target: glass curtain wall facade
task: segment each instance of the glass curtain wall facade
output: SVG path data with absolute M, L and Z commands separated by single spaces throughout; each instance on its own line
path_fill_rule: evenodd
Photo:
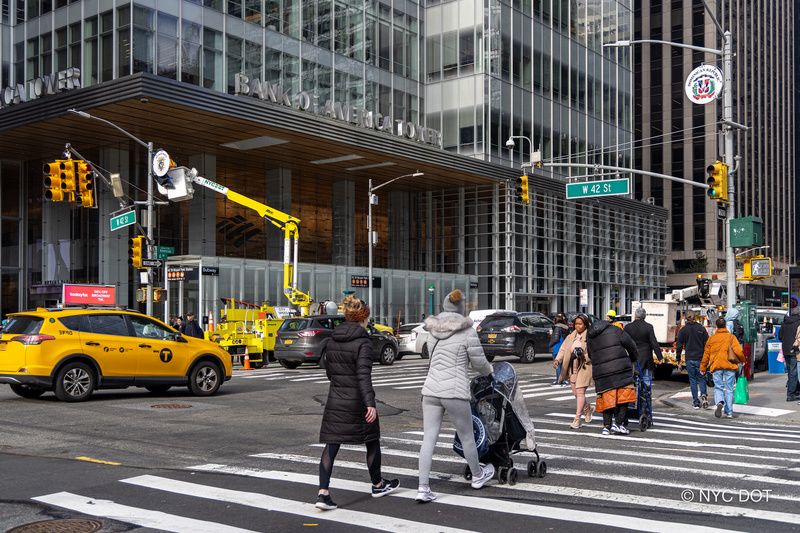
M 510 134 L 528 137 L 546 160 L 579 163 L 593 163 L 629 167 L 632 159 L 632 85 L 631 56 L 627 49 L 602 48 L 603 43 L 632 38 L 633 14 L 631 0 L 600 0 L 589 2 L 573 0 L 461 0 L 450 2 L 428 1 L 426 12 L 426 64 L 427 126 L 442 131 L 444 148 L 466 155 L 497 162 L 529 162 L 530 145 L 519 141 L 512 153 L 504 145 Z M 585 175 L 585 170 L 555 169 L 557 174 Z
M 7 86 L 70 67 L 81 67 L 83 87 L 142 71 L 215 90 L 234 93 L 235 74 L 245 73 L 251 78 L 280 84 L 289 91 L 313 90 L 318 97 L 317 105 L 322 106 L 329 99 L 419 123 L 425 109 L 420 76 L 422 61 L 420 50 L 424 29 L 423 8 L 414 0 L 162 0 L 113 2 L 109 0 L 1 0 L 3 25 L 0 46 L 3 69 L 0 73 L 0 86 Z

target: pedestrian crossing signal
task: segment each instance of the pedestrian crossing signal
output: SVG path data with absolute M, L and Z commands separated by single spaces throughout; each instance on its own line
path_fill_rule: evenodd
M 524 175 L 517 178 L 516 183 L 516 195 L 518 200 L 527 206 L 530 202 L 529 193 L 528 175 Z
M 142 265 L 143 253 L 143 246 L 144 236 L 137 236 L 129 239 L 129 263 L 132 267 L 140 270 L 144 268 Z
M 707 167 L 708 176 L 707 181 L 708 188 L 707 195 L 712 200 L 722 203 L 728 203 L 728 165 L 719 161 L 717 161 Z

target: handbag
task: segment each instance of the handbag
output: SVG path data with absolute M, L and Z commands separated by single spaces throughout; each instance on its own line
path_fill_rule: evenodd
M 708 387 L 714 387 L 714 383 L 713 374 L 710 372 L 706 372 L 705 375 L 705 380 Z
M 735 353 L 733 347 L 734 338 L 732 336 L 728 351 L 727 358 L 729 362 L 736 365 L 740 364 L 740 361 L 738 357 Z
M 737 379 L 736 384 L 734 390 L 734 404 L 748 405 L 749 401 L 748 382 L 746 377 L 742 375 Z

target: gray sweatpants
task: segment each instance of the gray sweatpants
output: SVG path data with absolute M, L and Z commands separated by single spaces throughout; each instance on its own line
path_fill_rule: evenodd
M 478 475 L 481 470 L 473 430 L 471 408 L 468 400 L 437 398 L 423 395 L 423 424 L 424 434 L 423 441 L 419 456 L 419 486 L 429 486 L 429 478 L 433 455 L 440 431 L 444 413 L 446 411 L 457 432 L 462 444 L 465 458 L 473 475 Z

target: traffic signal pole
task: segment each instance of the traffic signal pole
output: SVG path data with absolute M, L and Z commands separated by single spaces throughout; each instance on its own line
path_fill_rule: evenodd
M 735 217 L 735 181 L 737 173 L 735 167 L 733 130 L 736 125 L 733 121 L 732 38 L 731 31 L 725 31 L 722 56 L 724 80 L 723 95 L 723 127 L 725 132 L 724 137 L 724 158 L 728 168 L 728 197 L 727 214 L 725 223 L 726 261 L 726 286 L 727 304 L 729 309 L 737 303 L 736 266 L 735 251 L 730 242 L 732 221 Z
M 147 142 L 147 170 L 148 174 L 147 183 L 147 219 L 146 223 L 147 241 L 147 259 L 154 259 L 154 226 L 153 222 L 154 210 L 153 175 L 152 163 L 153 157 L 153 142 Z M 146 314 L 153 317 L 153 268 L 148 266 L 147 271 L 146 302 Z

